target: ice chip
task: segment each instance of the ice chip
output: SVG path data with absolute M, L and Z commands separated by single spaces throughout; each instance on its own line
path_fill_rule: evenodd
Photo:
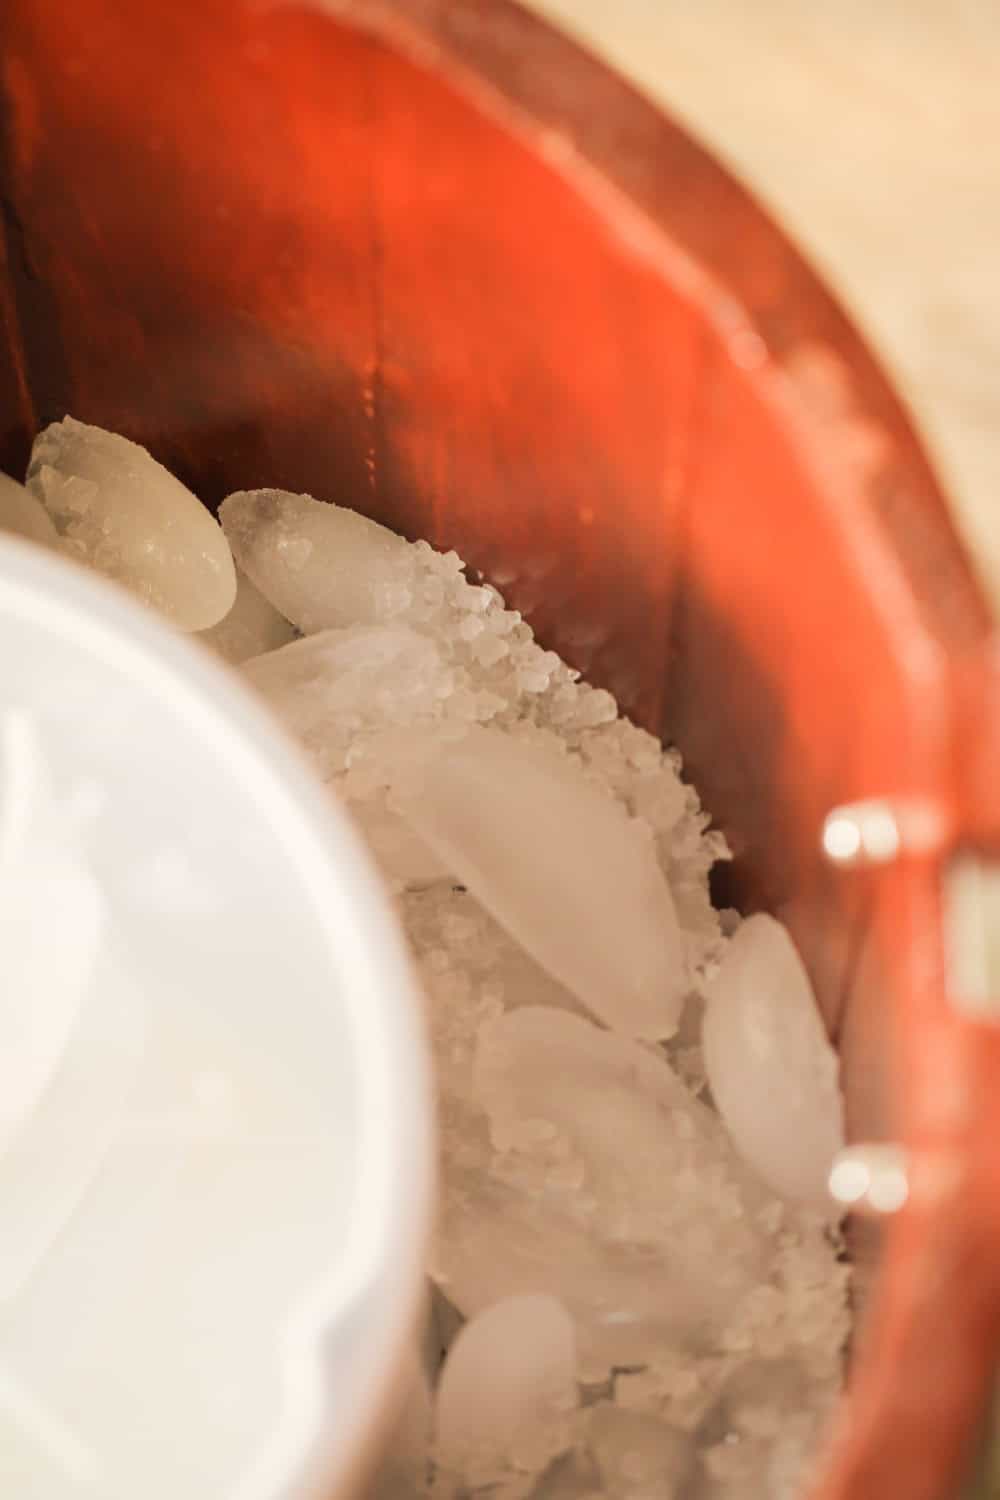
M 794 1408 L 797 1395 L 809 1384 L 809 1373 L 801 1362 L 794 1359 L 767 1360 L 751 1357 L 739 1365 L 725 1381 L 701 1419 L 698 1430 L 698 1441 L 704 1447 L 723 1441 L 729 1433 L 745 1436 L 757 1433 L 765 1435 L 781 1426 L 783 1413 Z
M 435 1407 L 435 1457 L 442 1474 L 470 1487 L 493 1483 L 514 1472 L 539 1473 L 570 1441 L 569 1419 L 577 1404 L 575 1337 L 572 1322 L 564 1307 L 552 1296 L 530 1295 L 507 1298 L 482 1312 L 459 1331 L 442 1369 Z
M 686 1217 L 709 1225 L 714 1215 L 726 1215 L 734 1204 L 756 1205 L 763 1197 L 732 1152 L 720 1122 L 706 1106 L 691 1096 L 660 1051 L 611 1033 L 563 1010 L 525 1005 L 481 1026 L 475 1064 L 475 1081 L 498 1151 L 518 1144 L 525 1122 L 532 1122 L 535 1155 L 558 1142 L 558 1156 L 578 1155 L 587 1197 L 594 1198 L 599 1231 L 643 1243 L 677 1221 L 677 1184 L 684 1184 Z M 756 1253 L 757 1239 L 741 1224 L 733 1249 Z M 665 1253 L 665 1259 L 684 1254 L 680 1237 Z M 537 1126 L 543 1121 L 550 1128 L 544 1136 Z
M 279 705 L 298 699 L 316 698 L 319 711 L 328 710 L 331 704 L 360 717 L 373 715 L 373 699 L 389 690 L 395 696 L 419 691 L 422 699 L 432 695 L 441 660 L 433 642 L 406 625 L 364 626 L 325 630 L 303 638 L 245 663 L 242 670 L 259 691 Z
M 195 632 L 215 625 L 231 608 L 237 591 L 232 555 L 220 527 L 199 500 L 139 444 L 68 417 L 45 428 L 35 440 L 28 469 L 27 488 L 42 502 L 70 554 L 125 587 L 183 629 Z
M 652 1500 L 679 1494 L 693 1472 L 695 1463 L 694 1445 L 690 1434 L 670 1427 L 651 1415 L 620 1408 L 609 1402 L 596 1403 L 586 1414 L 586 1445 L 600 1472 L 600 1493 L 608 1500 Z
M 501 1297 L 535 1290 L 558 1295 L 574 1318 L 589 1377 L 598 1378 L 612 1365 L 644 1363 L 673 1338 L 704 1343 L 765 1274 L 769 1244 L 753 1217 L 762 1200 L 762 1190 L 732 1151 L 717 1116 L 689 1095 L 660 1053 L 563 1011 L 525 1006 L 480 1026 L 471 1092 L 488 1114 L 489 1142 L 478 1146 L 474 1127 L 461 1120 L 453 1132 L 444 1121 L 445 1193 L 433 1264 L 454 1304 L 469 1317 Z
M 39 500 L 23 485 L 0 472 L 0 532 L 18 535 L 43 546 L 54 547 L 58 546 L 58 535 L 51 519 Z
M 371 790 L 387 784 L 389 765 L 405 764 L 410 757 L 408 723 L 428 721 L 435 715 L 439 692 L 447 685 L 448 671 L 433 641 L 405 625 L 352 627 L 339 630 L 324 630 L 245 662 L 240 671 L 312 756 L 322 778 L 328 781 L 360 763 L 370 749 Z
M 224 659 L 234 664 L 239 664 L 252 658 L 277 649 L 295 640 L 296 630 L 260 592 L 244 572 L 237 568 L 237 585 L 235 601 L 227 614 L 215 625 L 198 633 L 198 638 Z
M 561 1455 L 550 1464 L 531 1490 L 527 1500 L 602 1500 L 602 1475 L 592 1455 L 584 1447 L 578 1446 L 568 1453 Z M 668 1500 L 668 1496 L 659 1496 L 655 1500 Z
M 810 1488 L 808 1482 L 822 1430 L 830 1419 L 837 1396 L 837 1380 L 815 1378 L 805 1364 L 793 1359 L 765 1360 L 752 1357 L 739 1364 L 726 1379 L 697 1427 L 696 1440 L 707 1473 L 715 1483 L 704 1491 L 714 1500 L 726 1500 L 730 1496 L 756 1495 L 783 1500 L 796 1500 Z
M 385 622 L 404 612 L 409 600 L 406 582 L 416 566 L 408 543 L 403 538 L 356 512 L 303 495 L 272 489 L 235 492 L 220 506 L 221 521 L 238 563 L 274 607 L 306 635 L 330 628 Z
M 708 995 L 703 1034 L 705 1064 L 712 1095 L 739 1152 L 766 1183 L 783 1196 L 832 1213 L 826 1183 L 831 1161 L 843 1144 L 842 1100 L 839 1087 L 837 1058 L 827 1038 L 803 964 L 785 928 L 769 915 L 756 914 L 742 924 L 731 939 Z
M 499 731 L 472 726 L 462 738 L 442 742 L 437 754 L 426 757 L 413 789 L 403 788 L 393 801 L 415 830 L 506 929 L 545 968 L 608 1026 L 638 1038 L 661 1039 L 673 1034 L 689 984 L 681 934 L 671 895 L 657 860 L 648 828 L 632 819 L 616 801 L 593 785 L 571 761 Z
M 349 803 L 350 810 L 379 868 L 392 885 L 410 889 L 416 889 L 448 878 L 449 872 L 440 859 L 400 816 L 386 807 L 384 799 L 377 797 L 368 800 Z

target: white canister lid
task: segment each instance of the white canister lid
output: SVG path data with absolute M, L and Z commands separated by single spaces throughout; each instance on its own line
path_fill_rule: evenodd
M 0 1096 L 0 1404 L 0 1493 L 32 1500 L 281 1500 L 337 1495 L 381 1420 L 417 1307 L 431 1194 L 430 1080 L 417 992 L 390 906 L 351 827 L 235 677 L 112 585 L 25 542 L 0 539 Z

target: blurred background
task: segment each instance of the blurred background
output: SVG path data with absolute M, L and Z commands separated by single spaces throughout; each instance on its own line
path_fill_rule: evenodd
M 611 62 L 688 126 L 736 172 L 780 219 L 838 293 L 876 349 L 917 418 L 993 599 L 1000 606 L 1000 7 L 995 0 L 675 0 L 525 0 Z

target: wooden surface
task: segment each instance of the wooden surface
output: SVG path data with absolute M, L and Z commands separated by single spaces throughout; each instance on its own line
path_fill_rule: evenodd
M 867 331 L 916 414 L 993 597 L 1000 601 L 1000 4 L 984 0 L 701 0 L 528 0 L 537 9 L 595 48 L 693 129 L 773 208 Z

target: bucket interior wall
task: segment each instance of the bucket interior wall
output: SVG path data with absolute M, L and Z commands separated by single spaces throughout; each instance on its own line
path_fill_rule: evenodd
M 734 847 L 725 899 L 777 912 L 791 925 L 842 1053 L 851 1135 L 872 1139 L 885 1134 L 885 990 L 896 968 L 870 918 L 866 885 L 833 872 L 819 856 L 819 829 L 830 806 L 885 791 L 919 790 L 940 744 L 903 660 L 914 640 L 930 662 L 979 643 L 989 624 L 923 457 L 895 400 L 848 325 L 771 223 L 687 138 L 596 64 L 505 5 L 257 7 L 238 0 L 150 1 L 141 20 L 122 0 L 8 0 L 2 79 L 4 257 L 0 275 L 0 463 L 21 475 L 34 430 L 68 412 L 139 440 L 214 506 L 230 489 L 276 485 L 356 507 L 409 535 L 456 549 L 531 619 L 542 639 L 617 697 L 624 710 L 680 747 L 690 775 Z

